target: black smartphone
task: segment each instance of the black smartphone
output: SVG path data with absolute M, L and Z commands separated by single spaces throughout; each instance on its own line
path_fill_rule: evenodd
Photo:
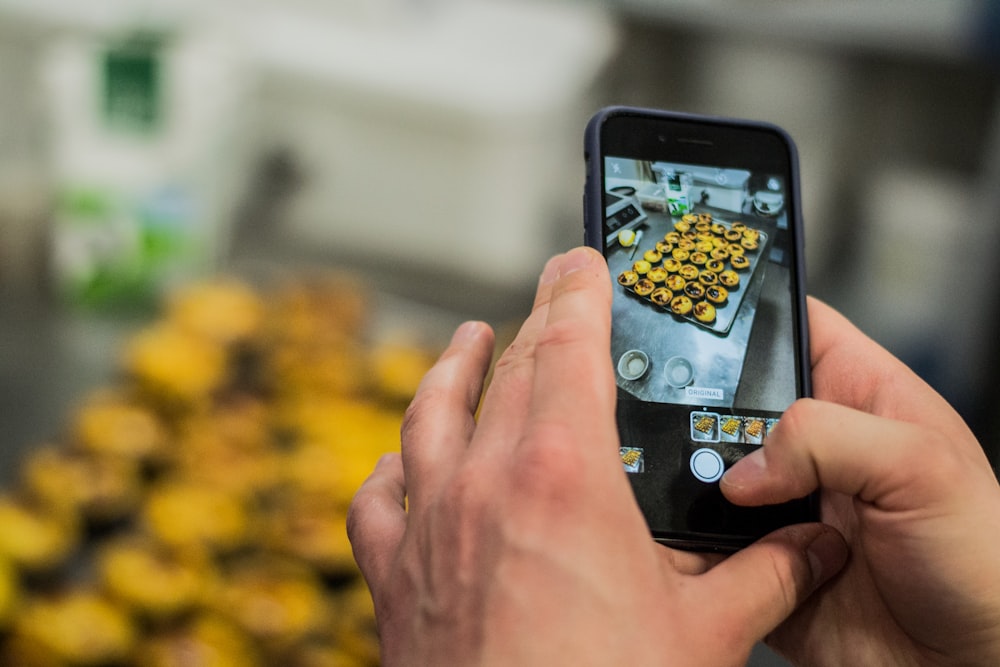
M 611 352 L 618 385 L 617 417 L 622 461 L 654 539 L 675 547 L 732 552 L 781 526 L 818 519 L 817 500 L 814 495 L 780 505 L 752 508 L 734 506 L 722 496 L 718 482 L 726 469 L 755 448 L 766 447 L 769 434 L 792 401 L 811 393 L 797 153 L 792 139 L 780 128 L 764 123 L 627 107 L 610 107 L 597 112 L 586 128 L 585 242 L 605 254 L 614 286 Z

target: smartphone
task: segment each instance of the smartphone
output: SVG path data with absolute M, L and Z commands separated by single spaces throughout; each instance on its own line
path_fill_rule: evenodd
M 621 460 L 654 539 L 672 546 L 696 550 L 735 551 L 782 525 L 817 520 L 817 499 L 814 495 L 779 505 L 751 508 L 734 506 L 722 496 L 718 482 L 726 469 L 755 448 L 766 447 L 769 434 L 792 402 L 811 393 L 797 153 L 793 141 L 781 128 L 764 123 L 627 107 L 610 107 L 597 112 L 586 128 L 585 242 L 604 253 L 613 284 L 611 355 L 617 378 L 617 415 Z

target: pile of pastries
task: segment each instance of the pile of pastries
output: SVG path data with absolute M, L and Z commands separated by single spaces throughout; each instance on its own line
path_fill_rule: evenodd
M 715 322 L 718 308 L 725 306 L 731 293 L 739 289 L 752 263 L 751 258 L 758 251 L 762 239 L 760 231 L 738 221 L 724 223 L 713 219 L 712 213 L 686 214 L 674 222 L 673 228 L 628 269 L 618 274 L 617 281 L 621 286 L 657 306 L 678 316 L 709 326 Z
M 0 664 L 27 667 L 137 666 L 150 667 L 368 667 L 379 663 L 371 599 L 354 562 L 344 528 L 348 503 L 381 454 L 398 449 L 398 428 L 405 405 L 436 354 L 423 340 L 374 341 L 366 298 L 350 277 L 299 278 L 264 292 L 237 280 L 217 279 L 176 291 L 155 322 L 132 337 L 123 351 L 121 373 L 83 399 L 51 442 L 32 449 L 16 473 L 16 483 L 0 494 Z

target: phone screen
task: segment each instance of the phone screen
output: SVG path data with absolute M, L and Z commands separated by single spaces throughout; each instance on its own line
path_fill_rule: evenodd
M 789 404 L 809 391 L 795 148 L 782 132 L 752 124 L 633 112 L 603 118 L 588 140 L 588 242 L 603 250 L 614 285 L 611 355 L 616 369 L 621 460 L 654 537 L 692 547 L 736 548 L 782 525 L 814 519 L 811 499 L 765 508 L 741 508 L 726 502 L 717 485 L 725 469 L 756 448 L 766 446 L 768 436 Z

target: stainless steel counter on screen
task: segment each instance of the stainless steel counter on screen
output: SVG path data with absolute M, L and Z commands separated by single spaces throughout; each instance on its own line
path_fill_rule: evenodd
M 724 326 L 708 327 L 674 314 L 616 283 L 613 301 L 612 357 L 616 364 L 630 350 L 639 349 L 647 355 L 649 362 L 645 372 L 636 379 L 628 379 L 620 373 L 617 378 L 619 387 L 641 400 L 723 408 L 732 407 L 739 386 L 765 274 L 770 268 L 768 258 L 769 245 L 759 249 L 751 269 L 741 274 L 745 283 L 731 293 L 726 307 L 735 309 L 725 313 Z M 634 262 L 672 230 L 677 219 L 663 213 L 649 213 L 638 248 L 616 246 L 607 253 L 610 272 L 614 280 L 621 272 L 632 269 Z M 747 218 L 746 224 L 760 230 L 763 237 L 773 236 L 774 230 L 768 221 Z M 672 364 L 690 363 L 690 378 L 685 378 L 685 368 L 667 368 L 670 360 Z M 725 224 L 738 218 L 720 211 L 717 218 Z

